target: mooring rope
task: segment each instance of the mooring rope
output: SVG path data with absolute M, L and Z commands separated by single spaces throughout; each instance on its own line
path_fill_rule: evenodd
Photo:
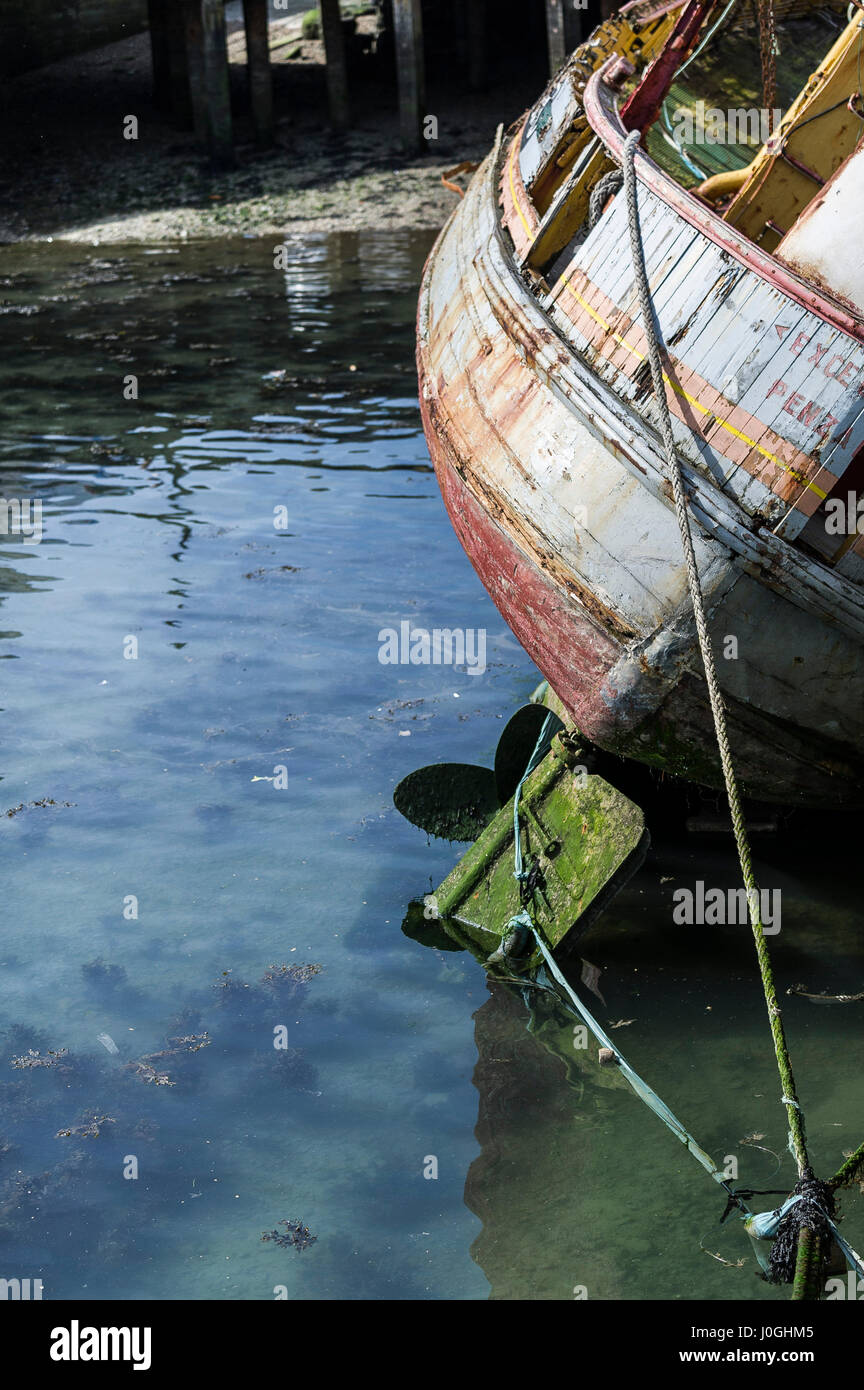
M 825 1237 L 830 1230 L 839 1238 L 834 1221 L 832 1185 L 816 1179 L 809 1162 L 803 1112 L 799 1102 L 761 916 L 760 897 L 752 865 L 751 851 L 728 739 L 725 706 L 718 682 L 693 541 L 682 470 L 674 439 L 661 352 L 662 339 L 656 318 L 646 268 L 639 216 L 635 154 L 642 132 L 631 130 L 624 143 L 622 160 L 631 252 L 666 460 L 672 486 L 675 510 L 681 536 L 691 600 L 742 877 L 746 888 L 749 914 L 782 1089 L 781 1102 L 787 1109 L 790 1149 L 799 1173 L 794 1193 L 801 1199 L 785 1211 L 771 1253 L 771 1277 L 777 1281 L 791 1281 L 797 1245 L 794 1298 L 814 1296 L 826 1253 Z M 860 1271 L 860 1260 L 841 1237 L 841 1249 Z
M 523 902 L 522 910 L 510 918 L 502 935 L 502 947 L 505 959 L 514 934 L 529 934 L 536 942 L 549 973 L 566 995 L 575 1013 L 590 1030 L 598 1042 L 614 1054 L 616 1064 L 637 1095 L 680 1141 L 719 1185 L 723 1187 L 730 1202 L 739 1207 L 744 1215 L 751 1214 L 746 1202 L 730 1185 L 729 1181 L 707 1153 L 659 1096 L 626 1060 L 599 1023 L 573 989 L 559 968 L 550 949 L 535 925 L 525 903 L 524 889 L 530 882 L 530 872 L 525 870 L 522 852 L 519 813 L 523 785 L 548 751 L 558 720 L 551 711 L 545 717 L 533 751 L 513 796 L 514 846 L 514 878 L 518 881 Z
M 741 1196 L 729 1186 L 729 1181 L 707 1153 L 665 1103 L 628 1062 L 570 985 L 555 961 L 553 954 L 535 927 L 528 912 L 524 909 L 508 922 L 508 930 L 523 926 L 530 931 L 536 941 L 550 975 L 566 993 L 576 1013 L 588 1027 L 599 1043 L 614 1054 L 616 1064 L 635 1092 L 697 1160 L 715 1181 L 724 1188 L 729 1198 L 746 1213 L 749 1209 Z
M 505 960 L 515 934 L 528 934 L 536 943 L 549 974 L 566 996 L 562 1002 L 580 1018 L 601 1045 L 611 1051 L 622 1074 L 642 1101 L 668 1128 L 726 1193 L 728 1199 L 723 1221 L 734 1206 L 738 1208 L 755 1238 L 781 1235 L 778 1256 L 788 1247 L 787 1231 L 801 1223 L 788 1215 L 796 1206 L 801 1206 L 804 1192 L 798 1190 L 807 1180 L 799 1184 L 794 1195 L 772 1212 L 753 1215 L 746 1199 L 760 1193 L 755 1189 L 735 1189 L 707 1153 L 669 1107 L 629 1063 L 567 980 L 525 905 L 520 912 L 510 918 L 501 937 Z M 828 1226 L 851 1267 L 864 1277 L 864 1261 L 844 1239 L 826 1208 L 833 1214 L 833 1189 L 852 1178 L 864 1160 L 863 1143 L 825 1187 L 829 1189 L 817 1204 L 817 1219 L 825 1217 Z M 524 870 L 519 819 L 519 807 L 523 785 L 548 751 L 552 721 L 547 715 L 528 763 L 514 794 L 514 877 L 522 886 L 530 877 Z M 789 1281 L 784 1276 L 790 1272 L 778 1261 L 774 1273 L 778 1280 Z M 812 1188 L 807 1195 L 812 1203 Z
M 760 897 L 753 869 L 750 847 L 728 738 L 725 707 L 717 678 L 694 547 L 681 466 L 677 453 L 666 394 L 666 377 L 661 360 L 660 341 L 645 264 L 638 208 L 637 182 L 634 159 L 642 133 L 632 130 L 625 141 L 623 152 L 624 182 L 632 258 L 640 302 L 655 398 L 658 408 L 666 460 L 673 489 L 674 505 L 681 536 L 691 599 L 741 871 L 747 894 L 748 908 L 782 1088 L 781 1103 L 787 1107 L 791 1150 L 801 1180 L 809 1169 L 804 1119 L 798 1098 L 761 917 Z

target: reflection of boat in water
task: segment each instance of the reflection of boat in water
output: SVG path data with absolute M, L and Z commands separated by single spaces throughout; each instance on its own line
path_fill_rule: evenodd
M 625 203 L 613 176 L 629 129 L 651 129 L 675 74 L 706 26 L 712 3 L 693 0 L 682 9 L 636 2 L 608 21 L 577 51 L 513 134 L 497 142 L 429 257 L 419 308 L 418 357 L 424 423 L 441 488 L 456 531 L 497 606 L 584 734 L 601 747 L 709 785 L 720 785 L 720 772 L 651 384 L 628 237 Z M 858 11 L 750 164 L 688 189 L 640 148 L 635 159 L 643 243 L 657 322 L 666 346 L 667 397 L 689 496 L 697 557 L 727 709 L 744 790 L 762 799 L 816 805 L 863 803 L 864 774 L 864 537 L 855 529 L 855 497 L 864 480 L 864 274 L 858 250 L 863 167 Z
M 584 1170 L 591 1145 L 591 1115 L 578 1077 L 568 1077 L 566 1041 L 559 1052 L 534 1044 L 526 1035 L 526 1008 L 514 988 L 489 980 L 489 997 L 474 1015 L 477 1059 L 472 1080 L 478 1093 L 478 1115 L 475 1133 L 480 1149 L 466 1174 L 465 1203 L 484 1224 L 472 1247 L 472 1255 L 489 1280 L 491 1298 L 508 1300 L 529 1297 L 572 1298 L 575 1282 L 614 1283 L 612 1271 L 592 1266 L 590 1279 L 585 1272 L 585 1233 L 578 1215 L 578 1174 Z M 538 1134 L 554 1136 L 554 1143 L 537 1145 Z

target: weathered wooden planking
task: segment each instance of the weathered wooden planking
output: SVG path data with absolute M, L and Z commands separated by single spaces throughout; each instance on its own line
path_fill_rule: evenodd
M 575 91 L 570 69 L 561 73 L 526 118 L 518 151 L 518 167 L 523 186 L 529 190 L 562 141 L 579 109 L 579 102 Z
M 841 476 L 864 437 L 864 346 L 793 301 L 748 267 L 735 264 L 727 254 L 644 187 L 640 192 L 646 262 L 657 319 L 682 391 L 669 393 L 678 445 L 694 464 L 704 463 L 752 511 L 768 508 L 774 522 L 789 511 L 785 534 L 794 536 L 837 477 Z M 577 301 L 555 287 L 549 313 L 576 346 L 590 351 L 598 373 L 656 424 L 656 409 L 636 374 L 644 357 L 644 335 L 633 320 L 639 313 L 629 249 L 624 198 L 617 197 L 561 276 L 566 286 L 576 289 Z M 688 405 L 691 419 L 710 426 L 706 435 L 687 424 Z M 819 476 L 827 468 L 832 481 Z

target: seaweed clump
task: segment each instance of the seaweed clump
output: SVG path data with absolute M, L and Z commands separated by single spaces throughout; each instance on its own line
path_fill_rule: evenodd
M 23 1070 L 37 1068 L 48 1068 L 56 1066 L 64 1056 L 68 1054 L 68 1048 L 50 1049 L 43 1055 L 37 1050 L 28 1049 L 28 1054 L 11 1058 L 10 1065 L 14 1068 Z
M 289 982 L 306 984 L 324 968 L 318 963 L 305 963 L 292 965 L 281 965 L 271 964 L 267 971 L 261 979 L 261 983 L 271 986 L 278 985 Z
M 114 1117 L 106 1115 L 93 1115 L 90 1119 L 86 1120 L 81 1124 L 57 1131 L 56 1138 L 76 1136 L 81 1138 L 98 1137 L 101 1131 L 101 1126 L 115 1123 Z
M 281 1248 L 292 1248 L 304 1250 L 317 1241 L 318 1237 L 310 1232 L 309 1228 L 298 1221 L 282 1220 L 278 1224 L 286 1228 L 284 1232 L 274 1230 L 262 1233 L 261 1240 L 265 1242 L 273 1242 Z
M 168 1038 L 169 1046 L 157 1052 L 147 1054 L 127 1065 L 143 1082 L 150 1084 L 172 1086 L 176 1084 L 167 1072 L 158 1070 L 153 1064 L 164 1059 L 195 1053 L 210 1045 L 212 1040 L 206 1030 L 200 1034 L 191 1033 L 181 1036 Z
M 157 1085 L 171 1086 L 175 1084 L 166 1072 L 160 1072 L 144 1059 L 131 1062 L 127 1064 L 128 1068 L 145 1083 Z
M 127 987 L 127 973 L 123 966 L 106 962 L 100 957 L 81 965 L 81 972 L 87 982 L 94 985 L 102 985 L 108 989 L 114 991 Z
M 8 809 L 4 813 L 7 818 L 11 818 L 28 809 L 41 809 L 60 806 L 66 808 L 72 808 L 76 804 L 66 801 L 59 802 L 52 798 L 44 797 L 43 798 L 25 803 L 20 803 L 16 806 Z

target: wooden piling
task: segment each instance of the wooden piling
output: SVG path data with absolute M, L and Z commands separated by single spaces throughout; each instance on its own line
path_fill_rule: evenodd
M 395 39 L 399 97 L 401 138 L 406 149 L 414 153 L 424 148 L 423 125 L 425 114 L 425 65 L 424 61 L 421 0 L 393 0 L 394 35 Z
M 169 9 L 169 0 L 148 0 L 148 22 L 152 60 L 152 92 L 154 105 L 160 110 L 170 110 L 172 105 L 171 88 Z
M 181 4 L 184 27 L 187 76 L 193 127 L 197 138 L 204 145 L 208 144 L 208 110 L 204 63 L 201 0 L 181 0 Z
M 203 37 L 204 83 L 207 107 L 208 144 L 213 167 L 223 169 L 234 167 L 235 161 L 234 153 L 224 0 L 200 0 Z
M 350 119 L 346 49 L 339 0 L 318 0 L 322 35 L 324 41 L 330 117 L 332 125 L 343 130 L 349 125 Z
M 252 116 L 257 140 L 260 145 L 272 144 L 274 130 L 273 97 L 269 45 L 268 0 L 243 0 L 244 21 L 247 55 L 247 72 Z
M 550 75 L 554 76 L 564 64 L 566 54 L 564 0 L 545 0 L 547 37 Z
M 170 96 L 168 104 L 174 121 L 183 128 L 193 125 L 193 113 L 189 84 L 185 28 L 182 9 L 168 0 L 165 16 L 168 54 L 168 78 L 170 85 Z

